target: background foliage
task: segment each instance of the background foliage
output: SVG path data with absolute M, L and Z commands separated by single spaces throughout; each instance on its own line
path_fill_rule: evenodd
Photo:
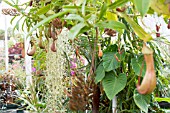
M 67 1 L 63 0 L 52 0 L 44 1 L 40 0 L 36 1 L 30 1 L 29 3 L 19 4 L 18 0 L 14 1 L 10 1 L 4 0 L 4 1 L 18 10 L 21 15 L 14 29 L 19 29 L 19 23 L 22 22 L 22 29 L 26 26 L 28 32 L 27 37 L 32 36 L 36 36 L 31 40 L 34 40 L 37 46 L 41 48 L 40 43 L 41 41 L 45 47 L 43 50 L 48 50 L 52 45 L 49 40 L 53 40 L 56 46 L 58 41 L 60 40 L 58 36 L 62 32 L 63 28 L 67 28 L 69 31 L 66 41 L 70 43 L 74 53 L 68 54 L 70 51 L 63 51 L 65 55 L 61 56 L 67 60 L 68 66 L 62 68 L 67 69 L 67 73 L 60 73 L 59 76 L 70 76 L 70 72 L 74 70 L 74 73 L 70 80 L 75 79 L 70 83 L 74 84 L 66 88 L 66 93 L 70 100 L 77 95 L 73 93 L 76 86 L 77 92 L 80 96 L 79 100 L 85 103 L 90 103 L 86 109 L 77 109 L 79 106 L 77 100 L 74 104 L 72 101 L 68 101 L 70 106 L 70 110 L 77 111 L 81 111 L 88 110 L 94 113 L 103 112 L 111 112 L 111 101 L 116 95 L 118 99 L 117 108 L 118 112 L 140 112 L 141 110 L 145 112 L 164 112 L 159 107 L 156 98 L 157 96 L 162 97 L 168 97 L 169 95 L 165 89 L 167 88 L 166 79 L 163 75 L 162 71 L 165 67 L 161 64 L 166 64 L 166 60 L 164 60 L 164 56 L 169 56 L 165 54 L 163 55 L 161 50 L 158 45 L 161 40 L 165 43 L 170 43 L 163 37 L 159 37 L 153 38 L 153 34 L 155 35 L 160 30 L 150 31 L 145 31 L 138 22 L 141 22 L 146 27 L 142 19 L 147 14 L 154 14 L 156 11 L 160 16 L 162 13 L 165 22 L 168 22 L 169 13 L 168 8 L 169 3 L 165 3 L 165 0 L 147 0 L 138 1 L 136 0 L 117 0 L 113 2 L 109 0 L 82 0 L 78 1 L 70 0 Z M 141 53 L 142 46 L 145 41 L 149 47 L 153 49 L 154 53 L 155 70 L 157 77 L 157 87 L 153 93 L 148 95 L 141 95 L 136 90 L 137 79 L 141 69 L 144 59 Z M 83 56 L 86 59 L 87 65 L 83 65 L 76 60 L 77 65 L 75 69 L 71 69 L 71 63 L 70 63 L 72 56 L 76 56 L 76 58 L 81 60 Z M 98 57 L 98 44 L 100 44 L 103 55 L 102 57 Z M 84 87 L 81 85 L 76 85 L 83 77 L 85 82 Z M 145 76 L 146 67 L 144 64 L 144 68 L 142 71 L 142 76 Z M 62 55 L 56 53 L 56 59 Z M 25 11 L 29 7 L 30 9 L 27 14 Z M 55 68 L 56 73 L 50 75 L 54 75 L 59 72 Z M 58 46 L 57 50 L 63 48 Z M 167 93 L 163 94 L 163 89 Z M 84 91 L 78 90 L 79 89 L 84 89 Z M 46 76 L 48 80 L 50 76 Z M 50 67 L 47 71 L 51 70 Z M 19 21 L 23 19 L 23 22 Z M 87 93 L 87 96 L 83 95 Z M 14 17 L 11 21 L 13 21 Z M 88 97 L 88 99 L 84 98 Z

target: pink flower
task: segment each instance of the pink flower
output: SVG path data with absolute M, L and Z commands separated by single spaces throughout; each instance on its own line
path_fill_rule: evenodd
M 36 68 L 32 67 L 32 72 L 36 72 Z
M 71 61 L 70 64 L 70 68 L 73 69 L 77 68 L 77 64 L 75 62 Z
M 76 74 L 75 71 L 71 70 L 70 74 L 72 75 L 70 76 L 74 76 Z

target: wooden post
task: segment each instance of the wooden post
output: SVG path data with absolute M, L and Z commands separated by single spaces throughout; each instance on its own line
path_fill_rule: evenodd
M 5 62 L 6 72 L 8 72 L 9 68 L 9 63 L 8 65 L 9 60 L 8 55 L 8 39 L 7 28 L 8 28 L 6 15 L 4 15 L 5 21 Z
M 117 97 L 115 96 L 112 100 L 112 113 L 117 113 L 116 106 L 117 108 Z
M 26 39 L 24 36 L 24 40 L 25 52 L 25 63 L 26 77 L 27 75 L 26 80 L 26 85 L 28 89 L 30 86 L 31 83 L 32 85 L 32 64 L 31 59 L 32 57 L 27 55 L 27 50 L 30 44 L 29 41 L 30 43 L 30 37 Z

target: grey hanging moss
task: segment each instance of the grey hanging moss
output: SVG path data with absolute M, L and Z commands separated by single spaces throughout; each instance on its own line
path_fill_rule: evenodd
M 63 52 L 69 53 L 70 52 L 68 40 L 67 36 L 68 32 L 68 30 L 64 28 L 60 35 L 58 35 L 58 37 L 56 45 L 56 52 L 52 52 L 49 48 L 47 55 L 47 59 L 46 63 L 47 67 L 46 72 L 47 73 L 45 81 L 46 85 L 47 85 L 48 91 L 46 102 L 46 106 L 48 113 L 59 112 L 65 112 L 66 110 L 66 106 L 63 105 L 63 102 L 66 97 L 65 93 L 64 95 L 64 90 L 66 87 L 66 83 L 68 83 L 68 79 L 66 78 L 63 79 L 63 77 L 66 77 L 66 73 L 67 74 L 65 70 L 66 70 L 66 59 Z M 52 41 L 51 39 L 49 45 L 53 42 Z

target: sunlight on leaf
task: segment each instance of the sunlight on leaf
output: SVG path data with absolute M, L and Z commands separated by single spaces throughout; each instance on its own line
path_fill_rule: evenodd
M 86 25 L 84 23 L 80 23 L 76 25 L 70 29 L 69 35 L 68 35 L 70 39 L 73 39 L 79 34 L 80 30 Z
M 39 15 L 44 14 L 50 10 L 50 4 L 47 5 L 39 9 L 36 14 Z
M 126 29 L 126 27 L 123 23 L 116 21 L 111 20 L 107 22 L 101 22 L 95 25 L 100 28 L 107 28 L 115 30 L 119 32 L 120 31 L 124 29 Z
M 148 11 L 150 6 L 150 1 L 152 0 L 133 0 L 134 2 L 134 4 L 136 8 L 140 13 L 143 17 L 147 12 Z
M 106 16 L 107 20 L 111 21 L 110 20 L 118 21 L 118 18 L 116 14 L 110 12 L 106 12 Z

